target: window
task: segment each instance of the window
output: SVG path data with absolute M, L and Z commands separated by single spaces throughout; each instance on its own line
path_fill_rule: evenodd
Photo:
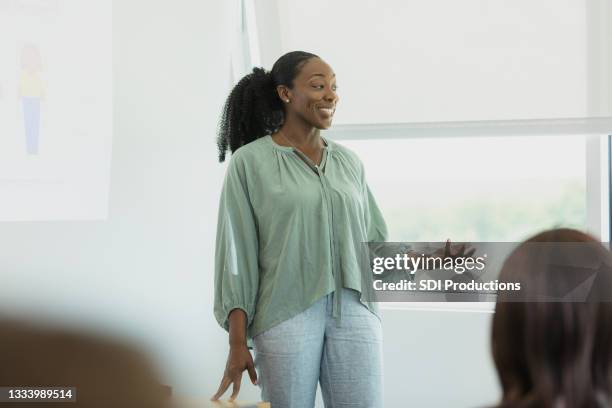
M 362 133 L 372 137 L 343 138 L 340 142 L 354 151 L 364 163 L 367 180 L 387 221 L 390 241 L 413 242 L 441 242 L 449 238 L 453 241 L 482 242 L 519 242 L 542 230 L 560 226 L 587 230 L 605 241 L 609 239 L 609 137 L 604 135 L 567 135 L 465 136 L 455 137 L 401 138 L 401 129 L 395 138 L 383 138 L 371 129 Z M 493 312 L 493 302 L 463 302 L 459 303 L 437 302 L 386 302 L 381 304 L 381 309 L 402 309 Z M 359 136 L 360 132 L 343 132 L 340 125 L 338 135 L 351 134 Z M 490 130 L 493 134 L 500 131 L 493 126 Z M 392 136 L 392 132 L 385 132 L 385 136 Z M 455 129 L 454 133 L 465 132 Z
M 483 137 L 399 139 L 343 140 L 343 144 L 355 151 L 364 163 L 368 181 L 388 223 L 390 241 L 423 242 L 450 239 L 454 241 L 509 242 L 520 241 L 539 231 L 556 226 L 564 226 L 586 229 L 586 188 L 585 137 L 571 135 L 535 138 L 527 136 L 507 137 Z

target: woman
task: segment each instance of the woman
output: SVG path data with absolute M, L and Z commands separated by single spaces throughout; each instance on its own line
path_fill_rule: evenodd
M 317 383 L 320 382 L 325 406 L 382 407 L 382 343 L 381 323 L 376 303 L 363 300 L 358 260 L 361 242 L 387 240 L 387 226 L 367 184 L 363 164 L 351 150 L 322 136 L 319 130 L 330 128 L 338 100 L 335 72 L 325 61 L 311 53 L 295 51 L 278 58 L 270 72 L 256 68 L 237 83 L 227 99 L 221 121 L 218 142 L 220 162 L 224 160 L 228 146 L 232 153 L 225 177 L 220 203 L 215 260 L 215 318 L 229 333 L 230 349 L 226 367 L 219 389 L 211 399 L 216 400 L 233 384 L 232 401 L 239 393 L 242 371 L 247 369 L 252 382 L 261 386 L 262 398 L 274 407 L 310 408 L 314 406 Z M 251 357 L 248 345 L 253 345 L 255 360 Z
M 611 288 L 612 256 L 596 239 L 579 231 L 568 229 L 558 229 L 540 233 L 519 246 L 507 259 L 500 274 L 500 281 L 521 282 L 521 294 L 500 292 L 492 326 L 492 351 L 503 391 L 500 407 L 583 408 L 610 407 L 612 354 L 612 298 Z M 586 276 L 591 276 L 596 272 L 589 294 L 577 294 L 577 285 Z M 572 300 L 558 301 L 562 298 Z

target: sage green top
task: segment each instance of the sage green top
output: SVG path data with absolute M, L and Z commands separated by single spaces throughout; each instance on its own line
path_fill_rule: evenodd
M 359 262 L 364 242 L 384 242 L 387 238 L 387 226 L 366 182 L 363 164 L 354 152 L 341 144 L 323 137 L 325 144 L 322 161 L 318 166 L 298 149 L 277 144 L 269 134 L 241 147 L 232 154 L 225 174 L 218 215 L 215 256 L 215 289 L 214 310 L 215 318 L 225 330 L 229 331 L 228 313 L 236 307 L 245 311 L 247 316 L 247 345 L 252 348 L 252 337 L 302 312 L 322 297 L 336 291 L 333 314 L 339 325 L 341 318 L 341 287 L 347 287 L 361 292 L 360 301 L 380 319 L 377 303 L 364 299 L 362 288 L 362 275 Z

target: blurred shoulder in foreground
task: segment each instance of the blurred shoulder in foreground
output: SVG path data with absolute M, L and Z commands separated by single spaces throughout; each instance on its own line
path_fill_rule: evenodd
M 76 388 L 76 402 L 45 402 L 44 407 L 60 407 L 81 408 L 100 407 L 161 408 L 170 406 L 169 395 L 169 388 L 160 384 L 157 373 L 149 359 L 134 347 L 109 337 L 101 337 L 72 329 L 54 328 L 32 323 L 26 323 L 0 318 L 0 386 L 20 387 L 63 386 Z M 5 403 L 0 402 L 0 407 L 9 407 L 24 406 L 28 404 Z

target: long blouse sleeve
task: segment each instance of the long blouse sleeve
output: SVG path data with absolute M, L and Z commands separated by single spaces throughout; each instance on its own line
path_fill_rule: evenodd
M 364 166 L 361 163 L 361 171 L 362 191 L 364 202 L 364 214 L 366 226 L 367 240 L 369 242 L 385 242 L 388 237 L 388 229 L 381 211 L 371 191 L 366 179 Z
M 366 242 L 364 250 L 366 251 L 363 255 L 367 257 L 363 259 L 362 270 L 362 292 L 367 300 L 372 301 L 376 301 L 377 297 L 373 287 L 372 263 L 373 259 L 379 256 L 384 256 L 385 248 L 385 243 L 388 237 L 388 229 L 382 213 L 366 180 L 364 167 L 361 163 L 361 180 L 364 214 Z M 371 307 L 377 307 L 375 303 Z
M 256 300 L 259 282 L 258 257 L 258 229 L 248 190 L 245 163 L 241 160 L 240 155 L 234 154 L 231 158 L 225 176 L 219 206 L 215 253 L 214 306 L 215 317 L 222 328 L 229 332 L 229 323 L 228 316 L 232 309 L 237 308 L 244 310 L 247 316 L 247 337 L 255 312 Z

